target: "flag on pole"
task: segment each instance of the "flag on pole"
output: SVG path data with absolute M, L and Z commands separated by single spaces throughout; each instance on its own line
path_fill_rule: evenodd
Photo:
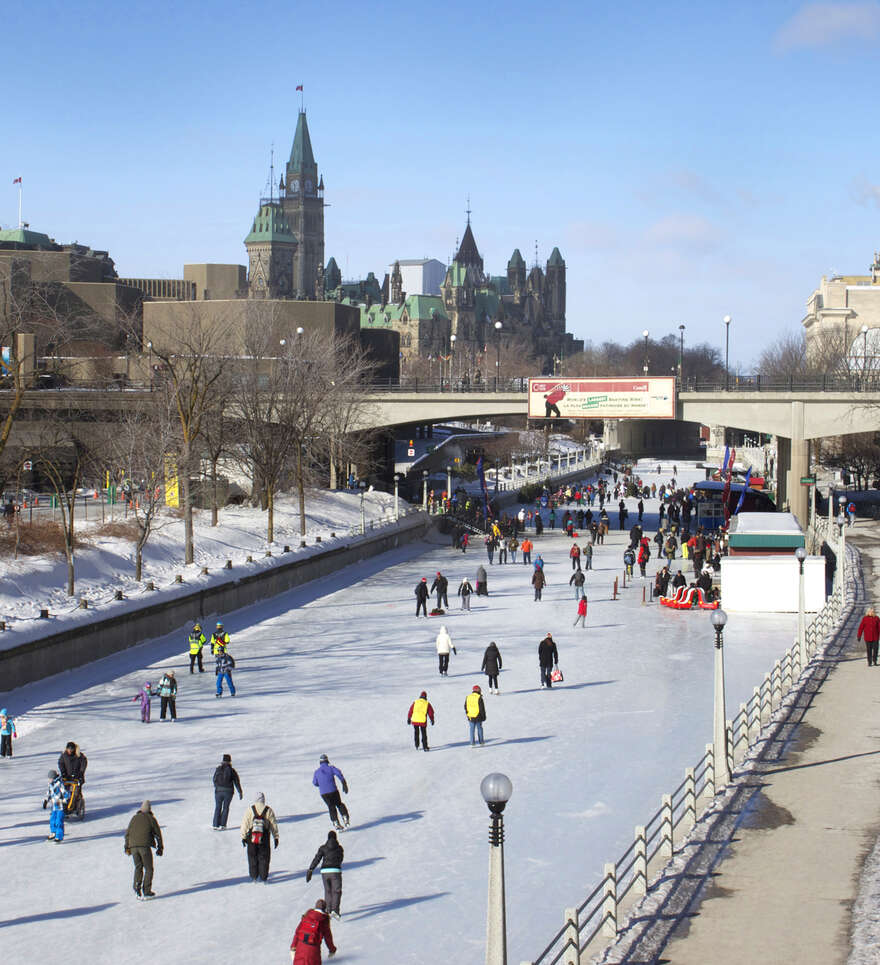
M 19 177 L 14 179 L 12 183 L 15 184 L 21 184 L 22 182 L 22 177 Z
M 721 468 L 722 473 L 726 471 L 728 467 L 728 463 L 730 458 L 730 451 L 729 446 L 726 446 L 723 461 Z
M 749 488 L 752 469 L 751 465 L 747 471 L 743 489 L 735 509 L 735 514 L 738 514 L 743 505 L 745 495 Z
M 303 85 L 297 85 L 295 89 L 297 91 L 302 92 L 303 90 Z

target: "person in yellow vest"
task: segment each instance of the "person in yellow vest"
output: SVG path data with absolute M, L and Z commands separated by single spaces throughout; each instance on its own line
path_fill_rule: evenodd
M 222 622 L 218 621 L 216 625 L 210 641 L 212 655 L 215 655 L 220 652 L 228 649 L 230 642 L 230 635 L 224 631 L 224 626 Z
M 194 667 L 197 661 L 200 674 L 204 672 L 203 659 L 202 650 L 207 641 L 203 633 L 200 624 L 196 623 L 193 627 L 188 637 L 190 665 L 190 673 L 194 674 Z
M 475 733 L 480 745 L 484 744 L 483 722 L 486 718 L 485 708 L 479 685 L 474 685 L 472 691 L 466 698 L 464 706 L 470 730 L 470 745 L 475 747 Z
M 422 749 L 426 752 L 429 750 L 427 736 L 427 720 L 434 726 L 434 711 L 432 706 L 428 701 L 426 692 L 422 691 L 419 697 L 410 706 L 407 719 L 407 724 L 412 724 L 414 731 L 414 740 L 415 748 L 419 750 L 421 734 Z

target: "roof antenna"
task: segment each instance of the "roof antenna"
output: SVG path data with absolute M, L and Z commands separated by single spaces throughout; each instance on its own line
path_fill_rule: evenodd
M 536 238 L 535 243 L 535 267 L 539 267 L 538 250 L 538 242 Z
M 467 220 L 467 225 L 470 225 L 471 208 L 470 203 L 470 197 L 468 194 L 467 199 L 467 206 L 466 210 Z
M 269 198 L 271 204 L 274 200 L 274 142 L 272 142 L 270 149 L 270 163 L 269 186 Z

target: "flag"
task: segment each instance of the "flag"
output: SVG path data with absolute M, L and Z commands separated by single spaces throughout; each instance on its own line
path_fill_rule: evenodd
M 724 456 L 723 463 L 721 467 L 721 471 L 722 473 L 726 471 L 728 467 L 728 463 L 730 459 L 730 451 L 729 446 L 726 446 Z
M 747 471 L 743 489 L 734 512 L 738 514 L 742 507 L 745 495 L 749 488 L 752 469 L 751 465 Z
M 22 177 L 19 177 L 14 179 L 12 183 L 15 184 L 21 184 L 22 182 Z
M 725 461 L 727 468 L 722 497 L 724 518 L 724 527 L 726 528 L 728 524 L 730 516 L 730 509 L 729 505 L 731 482 L 732 473 L 736 451 L 735 447 L 731 452 L 728 447 L 725 457 Z
M 295 89 L 297 91 L 302 92 L 303 90 L 303 85 L 297 85 Z

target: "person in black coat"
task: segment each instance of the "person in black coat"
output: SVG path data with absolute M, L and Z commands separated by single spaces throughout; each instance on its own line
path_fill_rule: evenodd
M 540 512 L 536 512 L 535 517 L 535 535 L 538 536 L 542 535 L 544 526 L 542 518 Z
M 550 689 L 552 688 L 551 673 L 554 666 L 558 664 L 558 652 L 556 644 L 551 635 L 548 631 L 547 636 L 541 641 L 538 647 L 538 652 L 541 682 L 541 686 Z
M 66 780 L 74 780 L 83 785 L 88 761 L 75 742 L 69 741 L 59 758 L 57 767 L 62 778 Z
M 241 801 L 242 791 L 239 775 L 231 764 L 231 758 L 230 754 L 224 754 L 221 762 L 215 770 L 213 778 L 215 801 L 215 807 L 212 825 L 215 831 L 226 828 L 230 803 L 236 790 Z
M 337 840 L 336 832 L 331 830 L 328 834 L 326 842 L 320 846 L 311 862 L 306 875 L 306 882 L 310 881 L 314 870 L 321 864 L 321 872 L 324 888 L 324 898 L 328 912 L 336 919 L 340 919 L 340 906 L 342 886 L 342 865 L 344 857 L 344 850 Z
M 686 586 L 687 582 L 680 568 L 676 574 L 672 581 L 673 590 L 677 590 L 678 588 Z
M 487 577 L 487 573 L 484 567 L 480 565 L 477 570 L 476 575 L 476 595 L 488 596 Z
M 416 616 L 418 617 L 420 609 L 423 611 L 425 616 L 428 617 L 426 605 L 429 594 L 426 578 L 422 578 L 416 587 L 414 592 L 417 600 Z
M 495 641 L 491 641 L 489 645 L 485 650 L 481 668 L 488 676 L 490 693 L 499 694 L 498 681 L 498 677 L 502 664 L 502 659 L 498 648 Z
M 448 610 L 449 606 L 447 593 L 448 591 L 448 579 L 438 571 L 430 589 L 430 593 L 436 590 L 437 596 L 437 605 L 438 609 L 444 607 Z

